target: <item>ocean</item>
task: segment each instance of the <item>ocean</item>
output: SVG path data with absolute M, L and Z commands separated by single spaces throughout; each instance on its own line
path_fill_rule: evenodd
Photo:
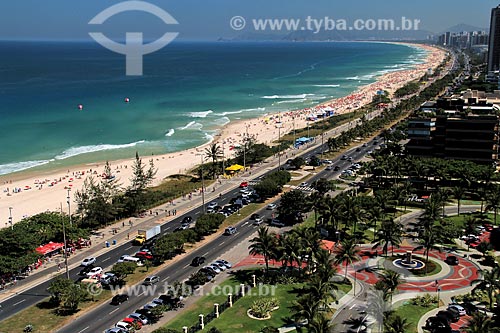
M 84 163 L 133 157 L 136 151 L 143 156 L 184 150 L 210 141 L 221 127 L 234 120 L 253 118 L 264 114 L 310 107 L 333 98 L 345 96 L 362 86 L 375 81 L 377 76 L 392 71 L 410 68 L 425 58 L 425 51 L 409 46 L 380 43 L 300 43 L 180 42 L 169 45 L 160 51 L 144 57 L 144 75 L 140 77 L 125 77 L 125 57 L 102 48 L 95 43 L 61 42 L 0 42 L 0 175 L 35 168 L 56 168 Z

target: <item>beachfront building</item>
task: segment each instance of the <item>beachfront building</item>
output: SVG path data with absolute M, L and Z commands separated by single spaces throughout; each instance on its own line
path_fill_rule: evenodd
M 486 94 L 475 94 L 469 91 L 463 94 L 461 98 L 444 98 L 437 101 L 424 103 L 414 117 L 410 118 L 408 125 L 408 137 L 409 141 L 406 146 L 407 153 L 414 156 L 431 157 L 450 159 L 468 160 L 483 164 L 497 163 L 498 158 L 499 136 L 499 121 L 498 112 L 500 108 L 497 104 L 485 103 Z M 484 97 L 479 99 L 478 95 Z
M 500 70 L 500 5 L 495 8 L 493 8 L 491 13 L 490 28 L 489 40 L 488 63 L 488 73 L 492 73 Z

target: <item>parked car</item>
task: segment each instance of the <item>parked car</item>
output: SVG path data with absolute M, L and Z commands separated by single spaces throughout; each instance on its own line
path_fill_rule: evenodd
M 205 257 L 201 256 L 201 257 L 196 256 L 198 257 L 193 258 L 192 263 L 191 261 L 191 266 L 192 266 L 196 267 L 201 265 L 204 264 L 205 260 Z
M 96 262 L 96 258 L 94 257 L 87 257 L 89 258 L 85 258 L 81 263 L 81 266 L 87 267 L 86 266 L 94 265 Z
M 271 221 L 270 225 L 273 226 L 280 227 L 284 227 L 285 225 L 285 223 L 284 223 L 278 219 L 277 218 L 273 218 Z
M 135 332 L 135 330 L 132 324 L 126 322 L 120 321 L 119 322 L 115 324 L 115 327 L 122 329 L 126 332 Z
M 115 273 L 111 272 L 107 272 L 100 278 L 100 282 L 105 285 L 113 285 L 117 283 L 119 279 L 119 278 Z
M 79 275 L 84 276 L 85 276 L 96 266 L 92 265 L 88 265 L 90 266 L 85 266 L 79 273 Z
M 448 310 L 452 308 L 458 311 L 459 315 L 462 316 L 466 315 L 467 313 L 465 308 L 460 305 L 456 304 L 451 304 L 448 306 Z
M 230 226 L 226 228 L 224 232 L 225 235 L 232 235 L 236 233 L 237 231 L 235 227 L 231 226 Z
M 220 259 L 216 261 L 216 263 L 220 263 L 227 267 L 228 269 L 232 267 L 232 266 L 228 261 L 221 259 Z
M 113 327 L 113 328 L 108 329 L 103 332 L 105 333 L 127 333 L 126 331 L 122 329 L 117 327 Z
M 251 215 L 250 220 L 255 220 L 255 219 L 260 217 L 260 214 L 255 213 Z
M 150 253 L 142 251 L 138 252 L 137 252 L 134 256 L 141 259 L 146 260 L 151 260 L 153 259 L 153 255 Z
M 133 318 L 131 317 L 127 317 L 123 319 L 122 318 L 122 322 L 128 323 L 140 330 L 141 329 L 143 325 L 141 321 Z
M 113 297 L 110 304 L 113 305 L 120 305 L 120 304 L 129 300 L 129 296 L 126 294 L 118 294 Z
M 435 317 L 431 317 L 426 320 L 426 325 L 423 327 L 427 330 L 431 330 L 444 329 L 449 329 L 450 327 L 448 320 L 446 318 L 434 316 Z
M 149 322 L 148 318 L 144 315 L 139 313 L 134 313 L 136 312 L 132 313 L 127 317 L 129 317 L 141 322 L 143 325 L 147 325 Z
M 158 283 L 160 280 L 158 276 L 153 275 L 151 276 L 146 277 L 143 283 L 145 285 L 152 285 Z
M 140 314 L 148 318 L 149 322 L 150 321 L 155 317 L 153 313 L 150 310 L 142 308 L 140 309 L 136 309 L 134 313 Z
M 208 209 L 215 209 L 216 206 L 218 206 L 218 203 L 214 201 L 212 202 L 210 202 L 207 206 Z
M 154 303 L 150 302 L 152 303 L 148 303 L 143 306 L 144 309 L 149 310 L 150 310 L 158 306 L 158 304 Z
M 222 271 L 226 270 L 226 266 L 222 264 L 215 262 L 214 262 L 209 266 L 214 267 L 216 267 L 220 269 L 220 271 Z
M 86 273 L 87 277 L 91 277 L 99 274 L 102 274 L 103 271 L 102 267 L 96 267 L 92 268 L 87 274 Z
M 248 187 L 248 182 L 246 181 L 242 182 L 241 182 L 239 186 L 241 188 Z
M 458 265 L 459 263 L 458 258 L 455 256 L 448 256 L 445 260 L 446 263 L 450 265 Z

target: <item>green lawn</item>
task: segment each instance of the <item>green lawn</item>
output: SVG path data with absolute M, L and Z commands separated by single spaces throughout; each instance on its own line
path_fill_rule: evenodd
M 432 309 L 432 307 L 424 307 L 411 304 L 409 302 L 399 307 L 395 310 L 395 314 L 405 318 L 410 325 L 407 331 L 409 333 L 417 333 L 417 328 L 418 322 L 423 315 Z

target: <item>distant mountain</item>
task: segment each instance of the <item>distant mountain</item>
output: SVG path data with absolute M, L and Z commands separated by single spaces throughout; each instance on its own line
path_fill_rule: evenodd
M 489 30 L 489 28 L 481 28 L 474 26 L 473 26 L 466 24 L 460 23 L 462 24 L 458 24 L 447 29 L 440 33 L 440 34 L 444 34 L 446 32 L 458 33 L 466 31 L 466 32 L 477 31 L 484 31 L 488 32 Z

